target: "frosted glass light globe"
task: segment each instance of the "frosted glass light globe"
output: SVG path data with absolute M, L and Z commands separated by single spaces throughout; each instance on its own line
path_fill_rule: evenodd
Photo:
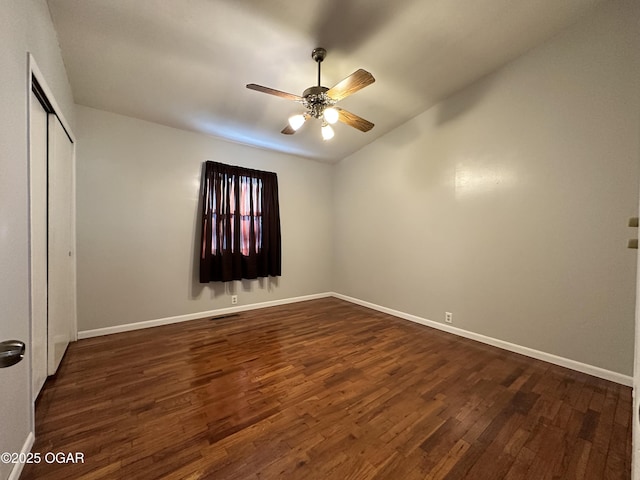
M 335 108 L 331 107 L 329 107 L 324 110 L 323 114 L 324 118 L 329 124 L 333 124 L 337 122 L 339 118 L 339 113 Z
M 305 122 L 305 118 L 303 115 L 299 114 L 298 115 L 294 115 L 289 118 L 289 124 L 293 129 L 297 131 L 304 123 Z
M 326 124 L 322 126 L 321 130 L 323 139 L 325 140 L 329 140 L 333 138 L 334 136 L 334 132 L 331 126 L 327 124 Z

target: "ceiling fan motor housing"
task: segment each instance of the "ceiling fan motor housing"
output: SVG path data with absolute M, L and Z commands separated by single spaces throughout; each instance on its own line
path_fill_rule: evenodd
M 311 56 L 318 64 L 318 85 L 309 88 L 304 91 L 302 96 L 303 98 L 302 104 L 307 108 L 310 115 L 315 118 L 320 118 L 326 108 L 333 106 L 336 102 L 327 95 L 326 93 L 329 89 L 320 85 L 320 63 L 326 58 L 326 49 L 319 47 L 313 50 Z
M 309 110 L 309 114 L 315 118 L 320 118 L 326 108 L 333 106 L 336 102 L 327 95 L 326 93 L 329 89 L 323 86 L 314 86 L 307 89 L 303 92 L 303 105 Z

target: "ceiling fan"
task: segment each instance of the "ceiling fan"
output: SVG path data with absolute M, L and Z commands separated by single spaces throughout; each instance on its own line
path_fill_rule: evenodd
M 357 70 L 330 89 L 321 85 L 321 62 L 326 58 L 326 50 L 322 48 L 315 48 L 312 52 L 312 58 L 318 63 L 318 85 L 307 88 L 301 96 L 281 91 L 255 84 L 246 84 L 248 89 L 266 93 L 301 103 L 306 109 L 305 113 L 294 115 L 289 118 L 289 124 L 280 132 L 289 135 L 294 134 L 310 117 L 322 119 L 322 135 L 324 140 L 329 140 L 335 135 L 330 125 L 339 121 L 364 132 L 371 130 L 374 124 L 358 116 L 339 107 L 335 106 L 337 102 L 373 83 L 375 79 L 372 74 L 362 69 Z

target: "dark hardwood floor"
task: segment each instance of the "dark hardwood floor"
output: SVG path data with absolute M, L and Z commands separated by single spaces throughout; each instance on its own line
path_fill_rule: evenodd
M 33 452 L 84 452 L 84 464 L 26 464 L 21 479 L 339 479 L 450 479 L 496 480 L 503 479 L 630 479 L 631 448 L 631 389 L 623 386 L 421 326 L 336 299 L 330 298 L 247 312 L 218 320 L 207 319 L 84 340 L 71 345 L 56 378 L 46 382 L 36 409 L 36 441 Z

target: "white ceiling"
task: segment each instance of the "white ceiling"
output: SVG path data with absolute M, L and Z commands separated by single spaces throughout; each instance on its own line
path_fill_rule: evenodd
M 444 98 L 546 40 L 575 21 L 601 0 L 309 0 L 302 2 L 282 0 L 48 0 L 76 103 L 183 129 L 197 131 L 238 142 L 332 162 L 349 155 Z M 246 89 L 249 82 L 300 95 L 308 87 L 316 84 L 317 68 L 310 52 L 319 45 L 329 51 L 322 65 L 322 85 L 330 87 L 360 67 L 372 73 L 377 82 L 341 101 L 339 105 L 377 125 L 366 134 L 343 124 L 336 124 L 334 140 L 322 142 L 319 121 L 312 119 L 294 136 L 280 134 L 289 116 L 302 111 L 299 103 Z

